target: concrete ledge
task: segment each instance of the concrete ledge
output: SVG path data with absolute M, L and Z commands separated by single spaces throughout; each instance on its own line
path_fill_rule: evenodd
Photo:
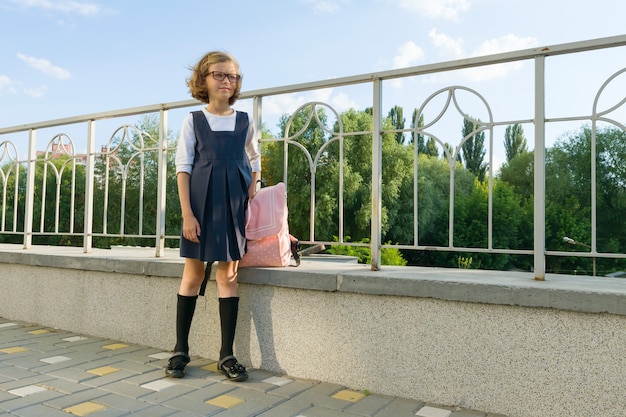
M 174 277 L 181 277 L 183 261 L 178 257 L 178 251 L 167 251 L 166 257 L 155 258 L 155 250 L 150 248 L 122 248 L 107 250 L 95 249 L 90 253 L 84 253 L 82 248 L 68 247 L 35 246 L 27 250 L 18 245 L 0 244 L 0 263 L 7 263 L 92 271 L 114 272 L 155 276 Z
M 571 276 L 548 274 L 545 281 L 534 281 L 532 273 L 430 268 L 405 268 L 391 267 L 385 269 L 382 274 L 370 271 L 355 273 L 347 273 L 339 277 L 341 290 L 360 293 L 435 298 L 445 300 L 519 306 L 548 308 L 593 313 L 607 312 L 613 314 L 626 315 L 626 280 L 610 278 L 582 276 Z
M 261 285 L 272 285 L 284 287 L 376 295 L 388 295 L 439 299 L 444 300 L 545 308 L 593 313 L 606 313 L 626 315 L 626 280 L 613 278 L 580 276 L 548 275 L 545 281 L 534 281 L 532 273 L 414 267 L 386 267 L 379 271 L 372 271 L 365 265 L 335 265 L 306 259 L 299 269 L 278 269 L 266 268 L 240 272 L 240 282 Z
M 356 264 L 345 259 L 333 260 L 323 256 L 304 257 L 300 267 L 240 269 L 239 281 L 243 283 L 300 289 L 378 295 L 404 296 L 479 303 L 547 308 L 581 312 L 626 315 L 626 279 L 600 277 L 547 274 L 545 281 L 534 281 L 532 273 L 416 267 L 385 267 L 380 271 L 371 271 L 369 266 Z M 179 278 L 182 273 L 183 260 L 178 257 L 178 250 L 166 250 L 165 257 L 155 258 L 153 248 L 114 248 L 110 250 L 94 250 L 86 255 L 80 248 L 36 246 L 26 251 L 19 245 L 0 244 L 0 263 L 7 263 L 60 268 Z

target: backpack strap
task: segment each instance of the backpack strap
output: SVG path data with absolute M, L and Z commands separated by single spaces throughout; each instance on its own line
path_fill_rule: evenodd
M 201 296 L 205 296 L 206 287 L 210 277 L 211 273 L 212 262 L 207 262 L 205 269 L 204 278 L 199 291 L 199 295 Z
M 296 263 L 295 267 L 300 266 L 300 253 L 299 255 L 300 245 L 299 240 L 292 235 L 290 233 L 289 236 L 291 243 L 291 253 Z

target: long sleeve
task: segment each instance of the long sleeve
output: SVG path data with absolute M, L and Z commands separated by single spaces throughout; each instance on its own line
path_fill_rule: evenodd
M 246 152 L 250 161 L 252 172 L 261 172 L 261 160 L 260 145 L 253 119 L 249 115 L 249 124 L 247 136 L 246 141 Z
M 175 161 L 176 165 L 176 173 L 183 172 L 190 174 L 192 173 L 192 167 L 195 155 L 195 134 L 193 124 L 193 117 L 190 112 L 183 121 L 180 134 L 178 141 Z

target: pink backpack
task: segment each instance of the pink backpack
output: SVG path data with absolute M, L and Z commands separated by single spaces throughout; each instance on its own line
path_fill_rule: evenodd
M 248 251 L 239 262 L 239 267 L 281 267 L 288 266 L 292 255 L 299 266 L 299 256 L 297 252 L 298 240 L 289 234 L 287 200 L 286 188 L 284 183 L 280 182 L 275 185 L 261 188 L 250 202 L 247 212 L 246 233 Z

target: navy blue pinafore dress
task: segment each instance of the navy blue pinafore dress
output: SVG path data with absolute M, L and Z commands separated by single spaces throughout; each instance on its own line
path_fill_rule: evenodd
M 190 193 L 191 207 L 196 218 L 200 224 L 201 232 L 198 244 L 181 237 L 180 246 L 180 256 L 197 259 L 207 262 L 240 260 L 246 252 L 245 223 L 248 200 L 248 190 L 252 180 L 251 166 L 245 150 L 245 145 L 249 123 L 247 113 L 237 111 L 234 131 L 213 131 L 202 111 L 192 111 L 196 139 L 195 146 L 195 154 L 190 181 Z

